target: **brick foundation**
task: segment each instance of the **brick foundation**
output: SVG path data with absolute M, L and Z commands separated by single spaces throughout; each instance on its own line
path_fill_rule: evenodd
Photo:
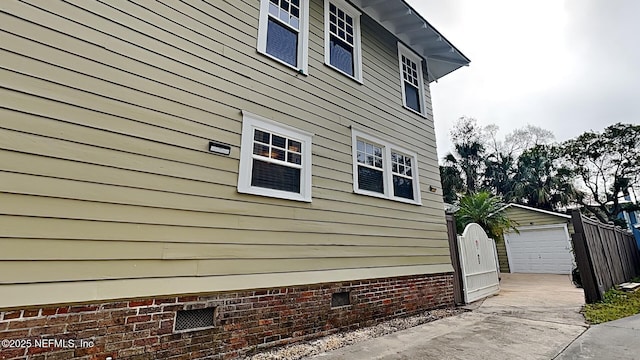
M 114 301 L 64 306 L 0 311 L 0 340 L 12 340 L 11 345 L 25 348 L 8 348 L 6 341 L 0 349 L 0 359 L 105 359 L 109 357 L 115 359 L 231 359 L 270 347 L 297 342 L 345 330 L 372 325 L 388 318 L 412 315 L 424 310 L 453 305 L 453 278 L 451 274 L 435 274 L 278 288 L 199 295 Z M 176 310 L 216 307 L 215 327 L 207 329 L 184 332 L 174 332 Z M 351 305 L 331 309 L 332 293 L 349 291 Z

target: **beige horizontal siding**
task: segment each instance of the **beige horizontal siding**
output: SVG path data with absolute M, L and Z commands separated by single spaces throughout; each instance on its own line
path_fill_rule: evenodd
M 506 249 L 505 240 L 501 240 L 496 243 L 496 247 L 498 258 L 500 271 L 504 273 L 509 273 L 510 271 L 508 259 L 508 255 Z
M 72 189 L 80 194 L 92 192 L 98 196 L 114 192 L 115 201 L 123 201 L 130 196 L 138 196 L 142 199 L 148 196 L 151 201 L 158 198 L 167 203 L 161 208 L 137 205 L 135 200 L 130 200 L 128 205 L 112 204 L 103 202 L 70 200 L 52 197 L 0 194 L 3 208 L 0 212 L 18 215 L 42 217 L 117 222 L 126 222 L 140 224 L 163 224 L 179 226 L 188 226 L 218 228 L 229 228 L 253 230 L 336 233 L 349 233 L 355 235 L 384 235 L 388 228 L 397 229 L 400 225 L 404 231 L 395 233 L 399 236 L 420 237 L 421 232 L 433 227 L 419 222 L 408 222 L 396 219 L 388 220 L 379 219 L 377 224 L 373 222 L 363 224 L 357 219 L 365 219 L 354 214 L 344 221 L 340 215 L 329 212 L 320 212 L 309 210 L 306 214 L 284 208 L 282 212 L 262 205 L 263 211 L 255 210 L 254 214 L 234 214 L 225 209 L 208 205 L 206 199 L 195 197 L 187 200 L 182 196 L 171 197 L 167 194 L 153 195 L 149 196 L 140 191 L 127 192 L 122 189 L 101 190 L 100 186 L 85 190 L 81 188 L 87 184 L 60 183 L 56 179 L 24 176 L 0 173 L 1 181 L 22 179 L 21 187 L 38 186 L 30 180 L 44 180 L 39 183 L 52 188 Z M 182 210 L 188 206 L 198 206 L 191 203 L 198 201 L 203 202 L 200 210 Z M 169 208 L 173 199 L 175 203 L 173 208 Z M 181 200 L 186 200 L 183 204 L 176 203 Z M 405 223 L 413 227 L 401 226 Z
M 70 87 L 52 88 L 47 92 L 50 82 L 29 76 L 22 75 L 7 71 L 1 71 L 2 76 L 20 85 L 16 88 L 23 93 L 5 91 L 7 99 L 16 99 L 9 104 L 16 110 L 34 112 L 38 115 L 38 110 L 34 111 L 32 101 L 39 105 L 41 109 L 48 109 L 50 104 L 53 111 L 45 113 L 47 117 L 54 117 L 62 112 L 65 120 L 72 125 L 81 122 L 85 126 L 95 126 L 95 130 L 108 130 L 113 133 L 109 136 L 117 136 L 117 132 L 128 131 L 130 136 L 136 136 L 158 142 L 157 146 L 171 138 L 170 131 L 166 128 L 159 128 L 155 125 L 148 125 L 137 122 L 132 123 L 125 117 L 130 111 L 115 114 L 118 118 L 114 118 L 104 113 L 90 115 L 96 120 L 86 120 L 89 110 L 68 110 L 69 106 L 63 104 L 51 105 L 54 101 L 45 101 L 46 97 L 59 101 L 81 103 L 93 103 L 105 101 L 103 97 L 78 90 Z M 202 135 L 210 134 L 209 138 L 215 138 L 227 143 L 233 143 L 239 141 L 239 134 L 222 133 L 213 128 L 206 132 L 201 131 L 194 137 L 184 133 L 176 134 L 173 145 L 204 151 L 205 147 L 201 145 L 207 138 Z M 316 151 L 321 158 L 341 160 L 337 165 L 344 171 L 350 167 L 350 146 L 342 142 L 342 146 L 335 146 L 336 139 L 323 142 L 323 138 L 318 138 Z M 21 56 L 6 52 L 7 59 L 14 61 L 16 67 L 22 67 L 42 68 L 42 73 L 47 74 L 57 71 L 56 67 L 31 60 Z M 41 95 L 44 99 L 37 99 L 25 98 L 25 93 Z M 91 82 L 91 78 L 78 79 L 78 83 Z M 69 72 L 64 78 L 72 77 L 75 73 Z M 118 127 L 119 123 L 125 125 L 125 131 Z M 154 107 L 153 103 L 149 103 L 149 108 Z M 45 116 L 40 109 L 39 115 Z M 234 114 L 237 118 L 237 111 L 233 110 Z M 348 141 L 350 136 L 343 139 Z M 110 124 L 108 125 L 93 125 L 97 124 Z M 115 109 L 109 109 L 112 113 Z M 16 113 L 13 117 L 19 117 Z M 433 179 L 427 175 L 427 179 Z M 64 126 L 60 124 L 56 126 Z
M 129 203 L 133 201 L 142 206 L 167 207 L 176 207 L 181 205 L 183 209 L 194 210 L 219 209 L 218 211 L 245 212 L 256 214 L 256 209 L 247 209 L 247 204 L 237 203 L 248 201 L 270 205 L 274 203 L 259 197 L 237 194 L 233 183 L 219 185 L 202 181 L 195 183 L 167 176 L 154 176 L 154 174 L 140 173 L 103 167 L 88 167 L 83 164 L 47 159 L 34 160 L 34 156 L 13 152 L 0 151 L 8 159 L 17 160 L 7 167 L 8 172 L 0 172 L 7 192 L 20 193 L 35 195 L 50 195 L 61 198 L 74 198 L 104 202 Z M 365 206 L 360 206 L 355 202 L 362 199 L 361 204 L 384 205 L 383 209 L 393 209 L 396 203 L 382 202 L 374 198 L 364 198 L 350 192 L 345 194 L 335 189 L 336 182 L 330 180 L 320 179 L 317 189 L 313 209 L 333 212 L 342 212 L 343 207 L 335 208 L 336 202 L 348 203 L 356 207 L 355 211 L 345 211 L 350 214 L 357 214 L 361 213 L 383 217 L 390 214 Z M 423 222 L 430 222 L 423 216 L 427 214 L 438 215 L 441 210 L 432 208 L 418 208 L 412 205 L 397 204 L 395 209 L 403 208 L 402 219 Z M 15 136 L 0 129 L 0 141 L 5 133 L 8 140 L 23 140 L 28 137 Z M 299 209 L 312 208 L 308 204 L 297 204 L 292 210 L 299 214 L 304 211 Z M 61 173 L 62 170 L 86 172 L 71 179 L 68 172 Z M 147 159 L 147 163 L 156 164 L 161 167 L 163 163 Z M 276 204 L 289 205 L 290 201 L 281 200 Z M 16 162 L 21 159 L 28 161 L 28 165 Z M 254 206 L 259 210 L 268 209 L 263 206 Z M 154 183 L 145 183 L 144 179 L 148 179 Z M 113 178 L 102 176 L 103 172 Z M 234 176 L 225 174 L 225 178 Z M 96 170 L 90 173 L 87 169 Z M 389 217 L 397 219 L 397 215 Z M 44 165 L 39 169 L 38 164 Z M 356 216 L 354 219 L 363 219 Z
M 90 262 L 72 261 L 13 261 L 0 263 L 0 284 L 7 283 L 11 284 L 58 281 L 62 277 L 67 281 L 77 281 L 134 278 L 213 276 L 229 275 L 274 273 L 308 271 L 321 271 L 341 269 L 379 267 L 382 259 L 385 266 L 393 267 L 402 266 L 412 266 L 428 264 L 448 264 L 448 256 L 390 256 L 376 257 L 370 256 L 360 258 L 329 258 L 299 259 L 288 257 L 283 257 L 275 259 L 262 259 L 244 258 L 240 259 L 174 260 L 126 260 Z
M 278 205 L 282 207 L 278 212 L 286 215 L 289 208 L 298 213 L 303 209 L 310 208 L 336 213 L 370 215 L 397 219 L 398 215 L 385 210 L 402 207 L 402 219 L 423 222 L 430 222 L 423 216 L 430 213 L 434 215 L 439 213 L 438 209 L 419 208 L 412 205 L 399 204 L 337 191 L 329 188 L 318 187 L 314 194 L 313 206 L 289 201 L 237 194 L 234 185 L 218 185 L 212 177 L 221 178 L 224 173 L 217 174 L 210 170 L 202 171 L 202 176 L 195 179 L 189 179 L 172 176 L 171 171 L 180 176 L 194 173 L 198 168 L 186 166 L 175 166 L 167 168 L 171 163 L 164 161 L 152 161 L 141 159 L 138 163 L 147 165 L 150 171 L 155 171 L 154 164 L 166 170 L 161 174 L 136 171 L 109 166 L 99 166 L 80 163 L 86 158 L 91 157 L 92 152 L 82 151 L 83 157 L 77 161 L 65 160 L 15 152 L 0 150 L 0 156 L 8 160 L 7 173 L 2 173 L 6 191 L 36 195 L 50 194 L 49 183 L 46 177 L 54 178 L 52 184 L 61 183 L 73 186 L 61 188 L 56 196 L 63 198 L 78 198 L 73 185 L 80 183 L 97 190 L 89 192 L 94 196 L 83 198 L 89 200 L 99 200 L 101 196 L 104 201 L 115 202 L 114 198 L 105 198 L 104 190 L 110 185 L 119 187 L 117 193 L 126 192 L 134 194 L 138 191 L 145 193 L 155 192 L 162 201 L 162 193 L 169 193 L 168 196 L 188 195 L 190 199 L 196 199 L 218 209 L 239 214 L 255 214 L 255 208 L 261 209 L 263 204 Z M 18 136 L 0 130 L 0 140 L 6 139 L 9 144 L 14 140 L 25 142 L 25 137 L 35 148 L 39 144 L 43 146 L 43 154 L 47 152 L 43 143 L 48 139 Z M 31 183 L 39 182 L 42 186 L 25 189 L 23 181 L 28 178 Z M 336 202 L 349 204 L 349 208 L 336 207 Z M 330 180 L 319 179 L 318 183 L 336 184 Z M 65 182 L 60 179 L 68 178 L 75 173 L 71 182 Z M 368 200 L 359 204 L 354 201 Z M 131 160 L 123 156 L 124 161 Z M 18 187 L 9 187 L 10 183 Z M 249 207 L 246 202 L 254 204 Z M 55 146 L 50 149 L 60 149 Z M 125 197 L 127 203 L 131 200 Z M 193 209 L 191 204 L 188 208 Z
M 127 14 L 126 19 L 118 19 L 118 22 L 126 25 L 115 25 L 111 20 L 99 19 L 92 23 L 92 28 L 102 31 L 96 32 L 78 25 L 84 32 L 78 35 L 88 38 L 84 52 L 65 45 L 64 50 L 73 53 L 85 54 L 102 50 L 100 61 L 109 65 L 100 66 L 101 74 L 105 71 L 118 73 L 119 78 L 126 79 L 117 69 L 122 69 L 131 74 L 159 73 L 145 82 L 154 82 L 170 80 L 170 86 L 177 90 L 181 88 L 180 84 L 187 83 L 189 88 L 198 87 L 209 92 L 223 103 L 238 103 L 228 98 L 239 95 L 257 102 L 267 103 L 282 98 L 280 95 L 311 102 L 308 106 L 317 114 L 330 121 L 336 121 L 331 118 L 340 114 L 335 111 L 349 109 L 357 116 L 359 111 L 364 111 L 361 123 L 379 131 L 397 137 L 402 134 L 415 137 L 416 132 L 408 126 L 422 125 L 424 130 L 429 129 L 429 139 L 433 138 L 433 128 L 424 126 L 429 122 L 400 123 L 397 117 L 391 116 L 385 117 L 383 122 L 375 121 L 383 115 L 389 115 L 388 110 L 380 106 L 386 102 L 375 101 L 381 94 L 362 91 L 363 87 L 325 66 L 319 60 L 316 78 L 320 80 L 311 85 L 305 81 L 285 82 L 273 76 L 274 62 L 264 58 L 264 64 L 241 65 L 248 73 L 239 73 L 232 68 L 240 66 L 236 62 L 247 62 L 247 54 L 257 57 L 263 57 L 255 53 L 255 37 L 247 35 L 244 42 L 233 39 L 235 52 L 220 54 L 193 42 L 189 42 L 171 32 L 165 32 L 166 37 L 161 43 L 151 36 L 163 31 Z M 116 16 L 123 13 L 99 3 L 79 1 L 78 5 L 105 16 Z M 324 85 L 326 77 L 339 77 L 342 89 L 332 86 L 321 98 L 311 95 L 319 91 L 318 85 Z M 62 3 L 37 3 L 37 6 L 50 10 L 74 13 L 80 10 L 74 6 Z M 51 15 L 35 13 L 30 16 L 40 24 L 56 29 L 62 25 Z M 309 112 L 301 113 L 294 105 L 280 104 L 276 112 L 309 117 Z M 369 104 L 345 100 L 335 95 L 336 91 L 345 96 L 361 95 L 361 99 L 369 99 Z M 238 33 L 230 28 L 225 32 L 223 27 L 214 29 L 220 37 L 228 37 Z M 397 74 L 397 58 L 388 58 L 389 72 Z M 394 91 L 398 99 L 392 103 L 399 103 L 400 88 L 398 76 L 392 85 L 398 88 Z M 95 43 L 101 44 L 108 43 L 108 52 L 104 49 L 96 49 Z M 210 70 L 212 56 L 215 60 L 217 67 L 215 73 Z M 137 77 L 134 88 L 139 88 L 145 84 Z M 365 34 L 363 38 L 363 48 L 367 49 L 365 40 L 374 38 Z M 321 33 L 314 37 L 312 32 L 311 38 L 322 42 Z M 131 55 L 146 62 L 131 62 Z M 291 92 L 292 85 L 297 86 L 303 91 Z M 373 73 L 367 78 L 374 82 L 377 74 Z M 137 42 L 145 45 L 139 47 L 128 42 Z M 202 43 L 209 43 L 212 39 L 202 39 Z M 118 41 L 114 38 L 125 38 L 127 42 Z M 169 41 L 175 42 L 175 48 L 168 45 Z M 205 83 L 196 79 L 212 80 Z M 227 59 L 234 54 L 239 57 Z M 192 36 L 198 35 L 189 29 Z M 391 124 L 401 126 L 390 128 Z M 141 53 L 130 54 L 133 50 Z M 185 57 L 189 59 L 189 63 L 185 63 Z M 102 32 L 110 33 L 112 38 Z M 81 60 L 78 71 L 82 69 Z M 144 71 L 140 71 L 140 66 L 144 67 Z M 226 86 L 214 86 L 222 83 Z M 216 90 L 223 87 L 224 91 Z M 207 26 L 209 32 L 213 29 Z M 57 44 L 66 42 L 51 42 Z M 319 52 L 318 57 L 324 53 Z M 320 133 L 314 129 L 314 133 Z
M 426 87 L 426 119 L 403 109 L 395 38 L 363 15 L 362 34 L 364 84 L 360 84 L 324 65 L 323 9 L 321 0 L 311 0 L 308 76 L 304 76 L 256 52 L 259 0 L 237 2 L 203 1 L 135 1 L 110 4 L 93 1 L 0 1 L 0 98 L 0 205 L 0 289 L 11 296 L 0 297 L 0 307 L 153 295 L 215 291 L 451 271 L 440 187 L 430 96 Z M 312 204 L 236 193 L 243 110 L 313 133 Z M 423 207 L 354 194 L 352 180 L 351 125 L 418 153 Z M 230 144 L 231 156 L 217 156 L 206 151 L 209 139 Z
M 178 294 L 201 293 L 205 289 L 212 292 L 237 290 L 240 283 L 248 289 L 268 288 L 269 284 L 279 284 L 279 286 L 291 286 L 326 282 L 385 277 L 448 272 L 453 271 L 450 263 L 442 265 L 428 265 L 397 267 L 386 267 L 317 271 L 218 276 L 219 277 L 183 277 L 140 279 L 130 279 L 30 284 L 15 284 L 3 285 L 3 304 L 37 305 L 42 303 L 44 296 L 52 303 L 62 303 L 99 300 L 108 298 L 119 299 L 126 299 L 134 297 L 146 297 L 160 294 L 167 295 Z
M 517 223 L 517 227 L 535 226 L 544 225 L 565 224 L 569 224 L 569 232 L 573 234 L 573 227 L 570 220 L 561 216 L 557 216 L 536 211 L 521 208 L 512 206 L 506 209 L 506 213 L 509 218 Z
M 389 232 L 379 236 L 371 235 L 331 234 L 312 232 L 302 233 L 279 231 L 224 229 L 214 229 L 203 227 L 185 227 L 147 224 L 143 226 L 134 223 L 104 222 L 85 220 L 74 220 L 54 218 L 32 218 L 20 216 L 1 216 L 0 223 L 3 227 L 3 237 L 10 238 L 38 239 L 101 240 L 137 241 L 184 242 L 211 243 L 217 241 L 240 244 L 247 243 L 308 245 L 327 244 L 350 245 L 401 246 L 423 246 L 442 247 L 442 241 L 437 239 L 441 232 L 437 230 L 425 231 L 422 238 L 398 237 L 394 236 Z M 38 227 L 33 227 L 34 223 L 38 223 Z
M 409 250 L 414 256 L 447 255 L 446 249 L 439 247 L 428 246 L 430 243 L 435 246 L 440 244 L 434 241 L 414 241 L 415 245 L 402 246 L 402 240 L 392 246 L 378 246 L 358 244 L 354 242 L 336 243 L 335 239 L 317 239 L 315 244 L 306 238 L 294 244 L 263 244 L 256 231 L 251 243 L 240 243 L 234 244 L 225 242 L 211 243 L 160 242 L 79 240 L 59 239 L 26 239 L 6 238 L 2 240 L 3 248 L 0 260 L 73 260 L 80 258 L 87 260 L 146 260 L 165 259 L 169 260 L 186 259 L 245 259 L 248 253 L 258 259 L 282 259 L 283 253 L 292 258 L 304 259 L 323 258 L 349 258 L 379 256 L 404 256 Z M 24 246 L 24 241 L 29 241 L 29 249 Z M 360 237 L 365 241 L 369 241 L 372 237 Z M 323 245 L 317 244 L 323 241 L 332 242 Z

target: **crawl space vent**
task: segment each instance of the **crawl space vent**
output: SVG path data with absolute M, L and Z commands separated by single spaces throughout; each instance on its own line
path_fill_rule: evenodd
M 340 292 L 332 294 L 331 307 L 338 307 L 350 305 L 350 293 L 348 292 Z
M 208 308 L 191 310 L 181 310 L 177 311 L 175 323 L 175 331 L 181 331 L 192 330 L 206 328 L 214 326 L 215 309 L 213 306 Z

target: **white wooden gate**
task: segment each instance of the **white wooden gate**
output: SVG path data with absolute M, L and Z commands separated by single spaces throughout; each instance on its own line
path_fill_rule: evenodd
M 499 292 L 499 283 L 498 274 L 499 270 L 495 242 L 489 238 L 481 226 L 475 223 L 467 225 L 462 235 L 458 237 L 458 244 L 462 273 L 465 303 L 470 303 Z

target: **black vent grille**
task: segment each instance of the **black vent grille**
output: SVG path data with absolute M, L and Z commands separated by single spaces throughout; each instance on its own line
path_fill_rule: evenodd
M 331 307 L 338 307 L 350 305 L 350 293 L 348 292 L 340 292 L 332 294 Z
M 175 323 L 175 330 L 180 331 L 205 328 L 214 326 L 215 310 L 214 306 L 208 308 L 191 310 L 187 310 L 177 311 Z

